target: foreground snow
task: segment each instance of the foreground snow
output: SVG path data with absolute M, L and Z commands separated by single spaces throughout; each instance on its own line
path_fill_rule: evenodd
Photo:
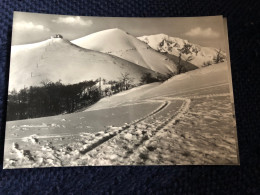
M 235 122 L 233 115 L 228 82 L 226 75 L 227 67 L 223 64 L 198 70 L 174 77 L 170 80 L 162 84 L 154 83 L 103 99 L 95 105 L 84 112 L 75 114 L 38 119 L 33 122 L 28 120 L 11 122 L 7 122 L 7 132 L 4 163 L 5 168 L 64 166 L 97 165 L 157 165 L 180 164 L 238 164 Z M 35 133 L 38 128 L 40 132 L 45 130 L 45 134 L 40 135 Z M 11 129 L 16 129 L 17 136 L 9 134 L 16 132 Z M 103 127 L 97 125 L 103 122 Z M 95 115 L 95 119 L 89 117 Z M 124 114 L 124 110 L 129 112 Z M 20 132 L 24 129 L 24 133 Z

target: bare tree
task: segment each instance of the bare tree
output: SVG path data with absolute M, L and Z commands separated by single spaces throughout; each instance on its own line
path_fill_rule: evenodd
M 220 48 L 217 52 L 217 54 L 213 59 L 214 63 L 216 64 L 222 62 L 224 62 L 224 58 L 225 59 L 222 53 L 221 54 L 221 49 Z
M 182 53 L 180 52 L 179 54 L 177 66 L 177 74 L 179 74 L 187 72 L 186 68 L 185 67 L 186 63 L 192 60 L 193 58 L 192 56 L 188 56 L 185 60 L 182 60 Z M 184 61 L 184 63 L 181 62 Z
M 47 79 L 46 79 L 44 81 L 43 79 L 40 83 L 43 85 L 41 86 L 47 86 L 52 83 L 51 80 Z
M 123 73 L 121 73 L 121 77 L 119 79 L 122 84 L 122 90 L 128 90 L 132 84 L 133 80 L 133 78 L 131 78 L 129 73 L 127 72 Z

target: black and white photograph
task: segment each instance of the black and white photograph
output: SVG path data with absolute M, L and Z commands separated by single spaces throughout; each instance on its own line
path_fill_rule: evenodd
M 238 147 L 230 60 L 229 55 L 227 20 L 221 16 L 145 18 L 75 16 L 14 12 L 13 21 L 7 105 L 4 156 L 4 169 L 50 167 L 93 166 L 132 165 L 239 165 Z

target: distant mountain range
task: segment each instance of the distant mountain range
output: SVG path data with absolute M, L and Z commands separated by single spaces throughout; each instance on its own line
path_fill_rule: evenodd
M 210 47 L 203 47 L 199 45 L 191 43 L 187 40 L 182 39 L 175 37 L 171 37 L 167 35 L 163 34 L 155 34 L 157 35 L 144 36 L 138 37 L 138 39 L 144 42 L 148 45 L 155 50 L 160 52 L 163 53 L 172 55 L 178 57 L 181 52 L 181 56 L 182 60 L 186 61 L 188 60 L 190 64 L 192 64 L 196 66 L 196 67 L 200 67 L 204 66 L 205 63 L 209 63 L 214 64 L 214 59 L 218 56 L 218 52 L 221 57 L 222 61 L 224 61 L 226 57 L 226 54 L 222 51 L 216 48 Z

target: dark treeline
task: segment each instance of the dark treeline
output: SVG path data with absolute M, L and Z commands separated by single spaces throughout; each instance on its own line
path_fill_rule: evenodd
M 88 106 L 96 102 L 100 99 L 100 92 L 96 84 L 99 81 L 86 81 L 75 84 L 67 85 L 62 84 L 60 80 L 57 82 L 42 82 L 42 86 L 32 86 L 29 88 L 24 88 L 18 92 L 14 90 L 9 93 L 8 98 L 7 116 L 7 120 L 17 120 L 30 118 L 34 118 L 46 116 L 50 116 L 65 113 L 69 113 L 73 112 L 78 109 Z
M 128 72 L 121 74 L 117 81 L 115 80 L 105 81 L 107 80 L 99 78 L 95 81 L 84 81 L 79 83 L 66 85 L 60 81 L 56 82 L 46 81 L 41 82 L 42 86 L 30 86 L 32 87 L 21 89 L 18 93 L 15 89 L 8 94 L 7 119 L 8 121 L 42 117 L 68 113 L 71 113 L 89 106 L 97 102 L 101 98 L 105 96 L 110 96 L 117 93 L 130 89 L 137 86 L 154 82 L 162 82 L 174 75 L 161 76 L 163 75 L 158 75 L 155 77 L 150 73 L 144 73 L 140 80 L 139 85 L 133 84 L 133 79 Z

